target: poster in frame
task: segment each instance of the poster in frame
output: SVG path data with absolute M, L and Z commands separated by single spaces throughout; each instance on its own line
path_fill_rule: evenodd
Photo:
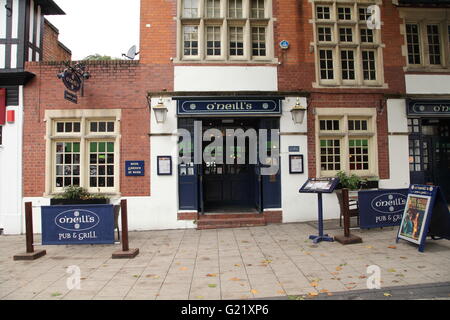
M 157 174 L 160 175 L 165 175 L 169 176 L 172 175 L 172 157 L 170 156 L 157 156 Z
M 290 174 L 303 174 L 304 172 L 304 156 L 300 154 L 297 154 L 293 155 L 289 155 L 289 170 Z
M 416 244 L 421 245 L 423 238 L 428 234 L 424 233 L 425 229 L 428 219 L 432 197 L 430 196 L 414 194 L 409 194 L 400 226 L 398 234 L 398 238 L 409 241 Z

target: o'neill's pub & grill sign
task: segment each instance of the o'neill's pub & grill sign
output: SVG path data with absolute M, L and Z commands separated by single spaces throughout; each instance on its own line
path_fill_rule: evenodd
M 443 101 L 437 100 L 410 100 L 408 106 L 408 115 L 425 116 L 446 116 L 450 117 L 450 101 L 448 100 Z
M 248 114 L 257 115 L 266 115 L 268 114 L 277 115 L 281 114 L 281 102 L 282 98 L 234 98 L 230 99 L 224 98 L 177 98 L 177 114 L 186 116 L 191 115 L 250 115 Z

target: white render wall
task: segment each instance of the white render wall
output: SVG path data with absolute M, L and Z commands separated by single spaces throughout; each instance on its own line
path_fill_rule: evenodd
M 318 219 L 318 198 L 317 194 L 307 194 L 298 192 L 300 188 L 308 179 L 308 160 L 307 137 L 307 123 L 306 114 L 303 124 L 294 124 L 290 111 L 296 103 L 296 97 L 288 97 L 283 103 L 283 113 L 280 120 L 281 142 L 281 176 L 283 223 L 310 221 L 314 221 Z M 324 219 L 334 219 L 339 218 L 340 210 L 336 194 L 323 194 L 323 213 Z M 289 174 L 289 154 L 303 154 L 304 158 L 304 174 Z M 300 146 L 300 152 L 289 153 L 289 146 Z M 299 103 L 303 106 L 307 106 L 307 98 L 301 98 Z
M 388 125 L 389 157 L 389 161 L 390 179 L 380 180 L 379 188 L 408 188 L 410 183 L 409 160 L 409 150 L 408 131 L 406 109 L 406 101 L 403 99 L 387 99 Z
M 4 234 L 17 234 L 21 232 L 22 226 L 22 151 L 23 113 L 23 87 L 19 86 L 19 106 L 7 106 L 7 110 L 15 110 L 15 123 L 6 123 L 3 129 L 3 144 L 0 148 L 0 228 L 4 228 Z
M 248 66 L 244 67 L 224 66 L 177 66 L 174 71 L 174 91 L 192 91 L 196 92 L 209 91 L 276 91 L 278 81 L 277 74 L 277 67 L 256 67 Z
M 438 75 L 434 74 L 432 75 L 405 75 L 406 87 L 406 94 L 426 94 L 428 95 L 433 94 L 450 94 L 450 75 Z

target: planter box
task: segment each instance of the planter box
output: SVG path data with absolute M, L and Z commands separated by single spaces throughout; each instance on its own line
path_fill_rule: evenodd
M 51 199 L 50 205 L 82 205 L 101 204 L 109 204 L 109 199 L 105 198 L 107 199 L 89 199 L 85 200 L 69 199 Z
M 368 181 L 363 184 L 360 184 L 359 189 L 357 191 L 360 189 L 362 190 L 371 189 L 378 189 L 379 185 L 379 181 L 377 180 L 373 180 L 375 181 Z M 342 186 L 340 182 L 335 189 L 342 189 Z

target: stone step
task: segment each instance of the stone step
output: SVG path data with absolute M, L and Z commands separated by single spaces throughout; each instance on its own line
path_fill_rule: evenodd
M 207 218 L 202 218 L 197 221 L 197 229 L 201 230 L 204 229 L 209 229 L 232 228 L 246 227 L 261 226 L 265 226 L 266 222 L 264 217 L 258 216 L 260 217 L 252 217 L 230 218 L 211 218 L 213 219 Z
M 224 213 L 213 213 L 215 214 L 210 214 L 200 215 L 199 219 L 201 220 L 206 219 L 227 219 L 246 218 L 260 218 L 264 216 L 262 214 L 254 213 L 234 213 L 230 214 Z

